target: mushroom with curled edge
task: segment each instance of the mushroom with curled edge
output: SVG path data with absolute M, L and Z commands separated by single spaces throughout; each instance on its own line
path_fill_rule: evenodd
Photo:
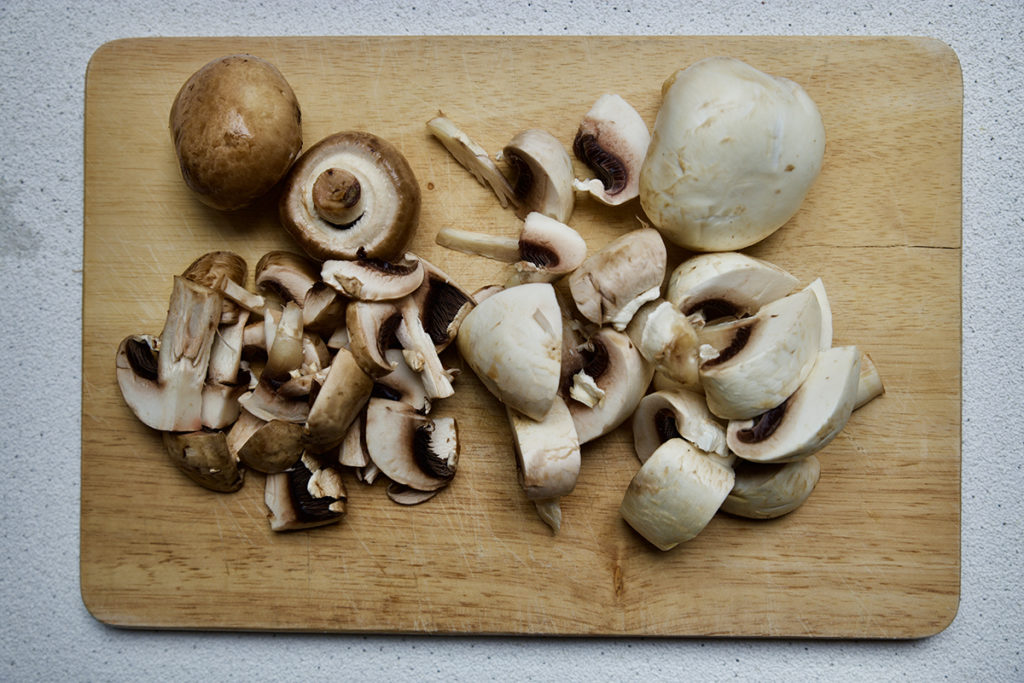
M 323 526 L 337 522 L 344 516 L 347 494 L 340 473 L 333 465 L 322 462 L 313 455 L 305 453 L 295 465 L 284 472 L 267 475 L 265 486 L 265 503 L 268 509 L 268 517 L 272 531 L 288 531 Z
M 774 464 L 755 463 L 739 459 L 734 466 L 735 484 L 721 507 L 721 511 L 732 515 L 755 519 L 774 519 L 790 513 L 804 503 L 813 491 L 820 477 L 820 462 L 813 455 L 798 461 Z
M 742 249 L 767 237 L 795 215 L 822 167 L 825 145 L 825 130 L 817 106 L 799 85 L 788 79 L 770 76 L 737 59 L 711 56 L 671 75 L 662 86 L 662 102 L 653 127 L 652 139 L 640 173 L 640 200 L 645 213 L 666 239 L 688 250 L 707 252 Z
M 581 464 L 580 441 L 577 435 L 572 416 L 566 404 L 560 397 L 556 397 L 547 413 L 538 421 L 505 406 L 513 437 L 519 483 L 528 499 L 534 502 L 542 519 L 557 533 L 560 529 L 561 517 L 559 499 L 571 493 L 577 482 Z
M 697 387 L 699 383 L 699 339 L 696 331 L 688 319 L 671 303 L 662 299 L 657 299 L 643 305 L 634 316 L 626 328 L 627 335 L 647 361 L 651 363 L 657 372 L 687 387 Z
M 687 390 L 659 391 L 643 396 L 632 417 L 633 441 L 636 454 L 642 464 L 661 444 L 673 438 L 683 438 L 723 464 L 731 466 L 736 458 L 728 452 L 725 429 L 709 411 L 703 396 Z
M 553 286 L 547 283 L 528 283 L 500 291 L 484 299 L 467 314 L 459 329 L 456 342 L 460 354 L 488 390 L 502 403 L 533 419 L 540 420 L 549 411 L 559 389 L 561 368 L 562 326 L 560 310 Z
M 631 480 L 620 505 L 620 513 L 629 525 L 648 541 L 661 550 L 666 551 L 697 536 L 712 519 L 733 487 L 735 479 L 733 469 L 718 462 L 684 439 L 676 438 L 665 442 L 655 450 Z
M 224 431 L 202 431 L 189 432 L 163 432 L 163 441 L 167 452 L 172 462 L 188 477 L 205 488 L 219 492 L 233 492 L 239 490 L 244 482 L 244 470 L 238 468 L 236 459 L 228 450 Z
M 402 402 L 372 397 L 366 407 L 365 440 L 371 461 L 392 481 L 419 491 L 437 490 L 449 484 L 455 475 L 458 463 L 459 448 L 455 418 L 449 417 L 428 418 Z
M 388 260 L 402 256 L 419 222 L 421 199 L 419 185 L 407 160 L 397 148 L 382 138 L 366 132 L 350 131 L 330 135 L 312 146 L 295 162 L 285 180 L 279 210 L 282 225 L 309 256 L 321 261 L 332 259 L 354 259 L 359 249 L 363 249 L 367 257 Z
M 435 239 L 438 245 L 464 253 L 481 256 L 508 263 L 513 263 L 521 279 L 531 281 L 551 281 L 571 272 L 581 265 L 586 257 L 588 247 L 578 232 L 561 222 L 537 212 L 530 212 L 525 218 L 518 238 L 514 238 L 474 232 L 448 227 L 440 229 Z
M 665 298 L 671 302 L 684 314 L 700 324 L 731 318 L 738 318 L 755 314 L 762 306 L 789 294 L 797 288 L 798 279 L 777 265 L 737 252 L 722 252 L 696 255 L 681 262 L 670 275 Z
M 653 366 L 645 360 L 626 335 L 611 328 L 601 328 L 587 340 L 587 344 L 581 349 L 582 366 L 574 372 L 566 373 L 571 377 L 572 385 L 560 387 L 562 395 L 568 397 L 567 403 L 581 444 L 590 442 L 610 432 L 629 419 L 647 390 L 653 374 Z
M 569 277 L 569 288 L 578 311 L 586 319 L 598 325 L 611 325 L 618 330 L 624 330 L 638 309 L 646 303 L 657 299 L 661 296 L 660 288 L 665 275 L 667 255 L 664 243 L 659 233 L 652 228 L 639 228 L 622 235 L 589 257 Z
M 639 196 L 639 175 L 651 138 L 647 125 L 637 111 L 620 95 L 608 93 L 601 96 L 583 118 L 574 139 L 573 146 L 574 155 L 596 174 L 596 178 L 586 180 L 574 179 L 574 188 L 589 193 L 604 204 L 616 206 Z
M 341 444 L 350 426 L 370 399 L 374 381 L 359 366 L 352 353 L 344 348 L 338 350 L 332 361 L 325 380 L 310 408 L 305 424 L 304 445 L 312 452 L 321 453 L 336 447 Z
M 400 299 L 415 291 L 423 282 L 425 271 L 418 257 L 411 253 L 407 253 L 400 259 L 389 261 L 368 257 L 364 251 L 360 248 L 354 260 L 327 260 L 322 264 L 321 279 L 349 298 L 365 301 L 382 301 Z
M 518 204 L 514 190 L 507 177 L 502 173 L 483 147 L 476 143 L 447 117 L 440 115 L 427 122 L 428 131 L 441 142 L 457 162 L 469 171 L 480 184 L 492 190 L 498 199 L 502 208 L 507 208 L 510 204 L 514 206 Z
M 117 381 L 123 398 L 138 418 L 149 427 L 162 431 L 198 431 L 202 425 L 203 389 L 207 375 L 211 346 L 223 312 L 221 292 L 176 275 L 164 327 L 159 338 L 148 335 L 132 335 L 120 341 L 115 360 Z
M 547 131 L 539 129 L 529 129 L 517 134 L 503 149 L 501 157 L 507 162 L 516 203 L 516 214 L 523 219 L 530 211 L 536 211 L 563 223 L 567 223 L 574 209 L 575 201 L 573 186 L 574 173 L 571 159 L 561 142 Z
M 751 419 L 731 420 L 727 429 L 727 445 L 738 457 L 755 462 L 784 462 L 802 459 L 822 449 L 838 435 L 848 420 L 855 404 L 860 374 L 860 352 L 855 346 L 842 346 L 819 352 L 810 373 L 795 392 L 777 406 Z

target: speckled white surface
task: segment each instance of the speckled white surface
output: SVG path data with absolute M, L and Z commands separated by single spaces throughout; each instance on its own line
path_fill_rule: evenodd
M 1024 221 L 1023 184 L 1024 4 L 1017 0 L 974 2 L 847 2 L 781 1 L 600 3 L 588 2 L 315 2 L 110 0 L 61 4 L 52 0 L 0 1 L 0 344 L 0 444 L 0 534 L 0 680 L 286 680 L 333 677 L 358 680 L 838 680 L 1024 680 L 1022 584 L 1022 470 L 1024 361 L 1020 336 L 1023 312 Z M 162 35 L 450 34 L 740 34 L 927 35 L 951 44 L 961 60 L 965 93 L 964 131 L 963 294 L 964 303 L 962 585 L 960 611 L 950 627 L 930 639 L 906 642 L 405 637 L 135 632 L 104 627 L 86 612 L 79 597 L 78 564 L 83 88 L 87 61 L 99 45 L 114 38 Z

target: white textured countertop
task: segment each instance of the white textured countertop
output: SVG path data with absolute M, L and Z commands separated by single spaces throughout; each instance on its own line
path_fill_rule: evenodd
M 1024 5 L 1017 0 L 987 2 L 826 3 L 797 1 L 595 3 L 583 1 L 518 3 L 480 2 L 314 2 L 110 0 L 64 4 L 49 0 L 4 0 L 0 5 L 0 275 L 0 374 L 4 405 L 0 410 L 0 533 L 0 680 L 283 680 L 335 677 L 356 680 L 620 680 L 645 679 L 700 680 L 1024 680 L 1022 573 L 1024 400 L 1022 343 L 1024 242 L 1024 116 Z M 88 59 L 103 42 L 122 37 L 206 35 L 449 34 L 567 34 L 914 35 L 935 37 L 949 44 L 960 57 L 964 83 L 962 579 L 960 612 L 948 629 L 928 639 L 902 642 L 664 639 L 614 639 L 368 636 L 151 632 L 112 629 L 92 619 L 80 600 L 78 567 L 83 127 L 84 76 Z

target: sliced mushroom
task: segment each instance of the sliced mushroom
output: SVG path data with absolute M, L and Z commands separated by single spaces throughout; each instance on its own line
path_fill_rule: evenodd
M 582 120 L 573 142 L 574 155 L 598 176 L 589 180 L 574 180 L 575 189 L 588 192 L 603 203 L 614 206 L 622 204 L 638 196 L 640 170 L 650 142 L 651 136 L 646 124 L 636 110 L 618 94 L 604 94 L 595 103 Z
M 854 409 L 855 411 L 875 398 L 884 394 L 884 385 L 880 375 L 873 361 L 868 354 L 862 353 L 860 361 L 860 375 Z
M 666 551 L 697 536 L 709 523 L 733 487 L 735 478 L 732 469 L 717 462 L 683 439 L 671 439 L 655 450 L 632 479 L 620 505 L 620 513 L 630 526 L 651 543 L 661 550 Z
M 860 352 L 855 346 L 843 346 L 819 353 L 810 373 L 794 394 L 777 406 L 751 419 L 730 421 L 727 431 L 727 445 L 738 457 L 755 462 L 782 462 L 798 460 L 814 453 L 823 448 L 835 438 L 846 424 L 855 403 L 860 375 Z
M 563 400 L 556 397 L 549 411 L 539 420 L 532 419 L 510 408 L 506 409 L 513 436 L 519 482 L 529 500 L 543 500 L 559 498 L 569 494 L 575 487 L 580 469 L 580 444 L 569 409 Z
M 701 380 L 710 410 L 721 418 L 735 420 L 749 419 L 779 405 L 795 391 L 809 374 L 817 356 L 820 337 L 820 308 L 812 291 L 803 290 L 763 306 L 749 323 L 744 320 L 739 328 L 748 332 L 745 344 L 738 348 L 734 344 L 725 352 L 701 365 Z
M 799 461 L 776 464 L 763 464 L 738 460 L 734 468 L 735 484 L 721 507 L 721 511 L 738 516 L 756 519 L 774 519 L 790 513 L 804 503 L 815 487 L 820 477 L 820 462 L 813 455 Z
M 696 316 L 700 323 L 752 315 L 763 306 L 794 291 L 798 283 L 797 278 L 774 264 L 737 252 L 699 254 L 682 262 L 671 274 L 665 297 L 687 316 Z
M 569 287 L 579 313 L 588 320 L 599 325 L 610 324 L 620 331 L 625 329 L 635 313 L 642 305 L 660 297 L 660 288 L 665 275 L 667 256 L 665 246 L 658 232 L 649 228 L 640 228 L 620 236 L 588 258 L 569 277 Z
M 394 302 L 369 302 L 357 301 L 349 304 L 346 314 L 349 347 L 360 367 L 371 377 L 381 377 L 393 371 L 394 367 L 391 361 L 386 358 L 385 351 L 398 343 L 395 334 L 402 320 L 401 313 Z
M 406 362 L 402 351 L 398 349 L 387 349 L 384 358 L 394 366 L 392 372 L 376 379 L 372 392 L 373 396 L 399 401 L 409 404 L 418 412 L 425 414 L 430 412 L 431 402 L 426 392 L 421 376 L 410 368 Z
M 369 400 L 373 387 L 373 379 L 361 369 L 353 354 L 346 349 L 339 349 L 335 355 L 326 378 L 311 407 L 306 422 L 305 445 L 314 453 L 321 453 L 341 444 L 349 427 Z
M 425 491 L 420 491 L 394 482 L 390 482 L 386 490 L 386 493 L 389 499 L 398 504 L 407 506 L 420 504 L 436 496 L 439 490 Z
M 504 262 L 514 263 L 517 271 L 523 274 L 552 279 L 573 271 L 584 261 L 587 251 L 586 243 L 578 233 L 567 225 L 538 212 L 530 212 L 525 219 L 518 239 L 451 228 L 442 228 L 435 239 L 439 245 L 465 253 L 482 256 Z
M 295 302 L 289 301 L 273 329 L 272 339 L 267 350 L 267 362 L 260 377 L 261 381 L 270 384 L 274 389 L 288 379 L 291 373 L 300 369 L 304 360 L 303 337 L 303 322 L 301 309 Z M 272 320 L 269 315 L 266 320 Z
M 455 339 L 462 321 L 475 304 L 472 296 L 464 290 L 446 273 L 428 261 L 421 259 L 425 272 L 424 282 L 410 297 L 411 303 L 418 309 L 420 322 L 424 330 L 433 342 L 438 353 L 448 347 Z
M 420 189 L 411 167 L 398 149 L 382 138 L 366 132 L 342 132 L 327 137 L 310 148 L 297 160 L 286 178 L 279 211 L 282 224 L 308 255 L 318 260 L 339 259 L 354 259 L 359 249 L 364 249 L 367 257 L 388 260 L 399 257 L 404 251 L 418 224 L 421 200 Z
M 517 203 L 512 186 L 485 150 L 471 139 L 449 119 L 444 116 L 439 116 L 427 122 L 427 128 L 432 135 L 439 140 L 454 158 L 475 177 L 480 184 L 492 190 L 499 200 L 500 205 L 504 208 Z
M 247 265 L 244 259 L 233 251 L 219 250 L 204 254 L 191 263 L 182 274 L 184 278 L 213 289 L 222 289 L 225 282 L 230 281 L 240 287 L 244 287 L 247 275 Z M 221 324 L 232 324 L 238 321 L 240 311 L 244 309 L 232 300 L 225 298 L 223 304 Z
M 534 419 L 541 419 L 549 410 L 559 389 L 561 359 L 562 331 L 561 314 L 553 287 L 546 283 L 531 283 L 503 290 L 481 301 L 463 320 L 457 338 L 457 346 L 461 355 L 487 389 L 504 404 Z
M 116 356 L 116 375 L 123 399 L 141 421 L 152 428 L 163 431 L 198 431 L 202 425 L 202 396 L 213 339 L 221 317 L 222 297 L 218 291 L 181 277 L 175 277 L 165 325 L 159 339 L 146 334 L 126 337 L 119 345 Z
M 339 449 L 339 464 L 348 467 L 363 468 L 371 464 L 365 439 L 365 426 L 366 414 L 365 409 L 351 422 Z
M 562 519 L 562 514 L 559 497 L 554 499 L 534 500 L 533 502 L 538 515 L 551 529 L 553 533 L 557 534 L 560 530 Z
M 269 513 L 270 528 L 274 531 L 286 531 L 316 527 L 338 522 L 344 516 L 347 497 L 343 482 L 337 470 L 322 467 L 317 460 L 304 455 L 297 464 L 285 472 L 267 475 L 265 487 L 265 500 Z
M 283 250 L 272 250 L 264 254 L 257 263 L 254 274 L 256 288 L 278 295 L 284 302 L 293 301 L 302 304 L 311 288 L 320 280 L 320 268 L 319 263 L 306 256 Z
M 311 286 L 301 303 L 303 312 L 303 321 L 304 329 L 310 333 L 330 337 L 340 330 L 344 331 L 347 300 L 335 289 L 322 281 L 318 281 Z
M 254 470 L 269 474 L 283 472 L 296 464 L 303 454 L 304 446 L 302 441 L 303 427 L 299 424 L 277 420 L 262 423 L 237 449 L 237 455 L 241 463 Z
M 418 257 L 408 252 L 400 259 L 389 261 L 367 257 L 361 248 L 354 260 L 328 260 L 324 262 L 321 272 L 322 280 L 350 298 L 368 301 L 381 301 L 398 299 L 412 293 L 422 284 L 425 271 Z
M 220 492 L 233 492 L 239 490 L 244 482 L 244 472 L 239 469 L 235 459 L 228 450 L 224 431 L 196 431 L 182 433 L 164 432 L 162 438 L 171 461 L 188 477 L 205 488 Z
M 502 158 L 508 163 L 511 173 L 511 182 L 517 205 L 517 215 L 523 219 L 531 210 L 541 213 L 563 223 L 567 223 L 574 207 L 575 199 L 572 183 L 574 174 L 571 160 L 562 143 L 547 131 L 536 129 L 529 129 L 516 135 L 503 149 Z
M 821 278 L 817 278 L 805 288 L 814 293 L 820 309 L 821 325 L 821 331 L 819 345 L 819 351 L 825 351 L 832 347 L 833 333 L 833 328 L 832 315 L 830 303 Z
M 735 459 L 728 453 L 725 430 L 709 411 L 703 396 L 686 390 L 660 391 L 644 396 L 639 403 L 633 415 L 632 422 L 635 453 L 642 464 L 661 444 L 673 438 L 683 438 L 710 456 L 717 457 L 723 464 L 731 465 Z
M 662 299 L 657 299 L 643 305 L 633 317 L 626 329 L 626 333 L 645 359 L 653 365 L 656 371 L 688 387 L 696 387 L 699 383 L 699 339 L 696 331 L 687 318 L 671 303 Z
M 237 313 L 235 322 L 221 324 L 211 346 L 206 383 L 203 389 L 202 406 L 202 425 L 210 429 L 222 429 L 227 427 L 237 419 L 239 411 L 238 399 L 247 389 L 248 378 L 247 373 L 240 373 L 244 331 L 250 313 L 242 308 Z
M 457 469 L 459 450 L 455 420 L 449 417 L 431 419 L 418 413 L 409 405 L 385 399 L 371 398 L 366 408 L 365 440 L 370 458 L 383 474 L 393 481 L 417 490 L 430 491 L 446 486 L 453 478 Z

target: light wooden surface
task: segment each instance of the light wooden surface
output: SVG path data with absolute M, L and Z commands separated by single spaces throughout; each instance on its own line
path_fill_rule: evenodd
M 962 85 L 957 57 L 943 45 L 926 39 L 790 38 L 431 38 L 144 39 L 114 42 L 99 49 L 89 67 L 86 86 L 81 569 L 82 599 L 97 619 L 128 627 L 398 632 L 918 638 L 942 630 L 954 616 L 959 598 L 960 484 L 960 164 Z M 579 485 L 563 503 L 563 532 L 553 537 L 519 492 L 504 413 L 468 370 L 458 377 L 456 395 L 436 409 L 458 417 L 463 453 L 453 486 L 425 505 L 407 509 L 389 502 L 381 485 L 366 487 L 349 477 L 349 514 L 338 526 L 288 534 L 269 532 L 260 476 L 251 474 L 238 494 L 216 494 L 200 489 L 169 464 L 158 434 L 139 424 L 118 396 L 113 363 L 117 342 L 129 333 L 160 333 L 173 276 L 205 250 L 231 248 L 254 263 L 266 249 L 293 247 L 276 224 L 271 200 L 235 215 L 218 214 L 194 201 L 179 178 L 166 119 L 175 93 L 191 72 L 212 58 L 244 50 L 268 58 L 284 72 L 302 104 L 305 145 L 340 129 L 366 129 L 390 139 L 407 155 L 424 191 L 423 219 L 412 249 L 444 268 L 469 289 L 504 279 L 502 267 L 436 247 L 432 237 L 444 224 L 514 235 L 518 223 L 429 137 L 423 124 L 441 109 L 488 149 L 496 152 L 518 130 L 541 126 L 569 144 L 580 117 L 602 92 L 619 92 L 652 124 L 664 77 L 706 55 L 727 54 L 800 82 L 820 106 L 828 135 L 825 169 L 793 222 L 749 252 L 780 264 L 805 282 L 823 276 L 833 306 L 836 344 L 857 344 L 872 355 L 886 382 L 887 394 L 855 414 L 844 431 L 821 455 L 822 479 L 806 505 L 783 519 L 763 523 L 718 516 L 696 540 L 664 554 L 633 534 L 616 510 L 637 463 L 626 427 L 586 447 Z M 582 200 L 571 221 L 595 249 L 636 224 L 637 204 L 610 210 Z

